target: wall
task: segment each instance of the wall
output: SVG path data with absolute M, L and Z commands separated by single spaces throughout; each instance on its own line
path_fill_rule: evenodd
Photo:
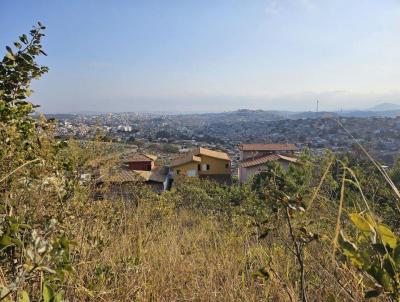
M 133 162 L 129 162 L 127 163 L 129 171 L 130 170 L 135 170 L 150 171 L 154 166 L 154 162 L 146 161 L 137 161 Z
M 199 175 L 198 174 L 198 163 L 196 162 L 190 162 L 185 164 L 171 168 L 173 172 L 173 177 L 175 177 L 179 175 L 175 172 L 178 170 L 180 170 L 180 172 L 179 176 L 186 175 L 187 177 L 187 172 L 191 170 L 194 170 L 196 174 L 195 176 Z
M 210 168 L 208 171 L 203 171 L 202 168 L 199 172 L 200 175 L 204 175 L 223 174 L 230 174 L 230 161 L 228 160 L 219 159 L 203 155 L 199 155 L 201 158 L 201 169 L 203 164 L 209 164 Z M 228 164 L 228 166 L 226 169 L 226 164 Z
M 248 181 L 252 176 L 262 171 L 265 171 L 268 167 L 267 163 L 263 165 L 259 165 L 245 168 L 239 168 L 238 174 L 239 176 L 239 181 L 243 183 L 244 182 Z M 282 165 L 283 169 L 287 170 L 288 168 L 289 162 L 282 160 L 277 161 Z

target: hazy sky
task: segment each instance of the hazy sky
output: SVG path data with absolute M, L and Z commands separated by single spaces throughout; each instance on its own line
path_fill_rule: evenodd
M 10 1 L 0 0 L 0 46 L 10 44 L 39 20 L 47 26 L 44 47 L 49 56 L 40 61 L 50 67 L 50 73 L 34 84 L 35 94 L 33 99 L 46 112 L 109 111 L 221 111 L 242 108 L 259 109 L 314 110 L 318 98 L 321 110 L 364 108 L 383 102 L 400 103 L 400 0 L 186 0 L 136 0 L 67 0 L 28 0 Z

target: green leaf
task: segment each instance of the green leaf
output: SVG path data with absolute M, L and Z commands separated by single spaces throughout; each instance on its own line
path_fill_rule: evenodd
M 22 241 L 16 238 L 11 238 L 11 242 L 17 246 L 20 247 L 24 246 L 23 245 Z
M 367 213 L 366 215 L 365 213 L 365 218 L 367 221 L 371 226 L 375 226 L 376 224 L 375 220 L 374 220 L 373 216 Z
M 393 279 L 396 274 L 396 265 L 393 260 L 389 255 L 385 255 L 383 261 L 383 267 L 389 275 L 390 275 Z
M 365 218 L 364 218 L 360 215 L 356 213 L 351 213 L 353 214 L 349 214 L 349 216 L 354 225 L 360 230 L 364 232 L 373 232 L 373 228 L 372 227 Z
M 54 299 L 54 302 L 63 302 L 63 297 L 61 293 L 57 293 Z
M 366 292 L 365 297 L 366 299 L 378 297 L 381 293 L 381 291 L 379 290 L 373 290 Z
M 4 235 L 0 237 L 0 247 L 6 247 L 12 245 L 12 238 L 6 235 Z
M 14 61 L 15 59 L 15 57 L 13 56 L 14 55 L 8 52 L 6 52 L 6 57 L 9 59 Z
M 372 265 L 367 271 L 379 284 L 387 290 L 391 291 L 393 288 L 390 276 L 389 275 L 386 271 L 382 269 L 377 265 Z
M 387 250 L 384 245 L 380 243 L 375 243 L 377 244 L 372 244 L 372 245 L 377 252 L 381 255 L 382 255 L 382 256 L 387 254 Z
M 8 52 L 13 55 L 13 51 L 12 51 L 11 47 L 7 46 L 6 47 L 7 52 Z
M 53 302 L 54 296 L 54 292 L 52 288 L 47 284 L 45 283 L 43 286 L 43 298 L 44 302 Z
M 400 245 L 397 245 L 393 252 L 393 258 L 398 268 L 400 268 Z
M 360 258 L 358 254 L 358 250 L 356 245 L 345 238 L 344 233 L 340 232 L 339 240 L 338 242 L 343 251 L 343 253 L 352 263 L 354 265 L 359 268 L 363 267 L 364 263 L 362 258 Z
M 18 302 L 30 302 L 30 300 L 29 296 L 27 292 L 23 290 L 23 291 L 20 292 L 20 294 Z
M 26 35 L 27 34 L 23 34 L 23 35 L 19 37 L 21 42 L 25 43 L 23 44 L 28 44 L 28 39 Z
M 381 224 L 378 224 L 376 228 L 381 237 L 383 243 L 388 245 L 392 248 L 394 249 L 396 247 L 397 243 L 397 236 L 387 227 Z

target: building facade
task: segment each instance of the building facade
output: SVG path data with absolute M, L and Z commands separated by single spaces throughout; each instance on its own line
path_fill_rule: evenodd
M 196 148 L 178 157 L 171 160 L 170 166 L 174 179 L 184 176 L 189 177 L 196 177 L 213 179 L 217 181 L 226 182 L 230 181 L 231 170 L 231 161 L 227 153 L 219 151 L 215 151 L 203 148 Z
M 155 166 L 155 161 L 158 157 L 153 155 L 147 154 L 142 154 L 138 153 L 128 157 L 123 160 L 123 163 L 126 169 L 131 170 L 147 171 L 151 171 Z
M 287 169 L 290 163 L 296 163 L 297 160 L 295 154 L 298 150 L 294 144 L 243 144 L 239 146 L 240 156 L 240 160 L 238 166 L 238 176 L 241 183 L 247 182 L 252 177 L 256 174 L 266 170 L 271 162 L 277 162 L 285 169 Z

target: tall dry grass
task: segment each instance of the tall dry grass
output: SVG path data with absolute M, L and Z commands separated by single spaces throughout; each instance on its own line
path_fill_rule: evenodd
M 67 298 L 72 301 L 299 301 L 300 286 L 297 260 L 294 255 L 285 221 L 278 215 L 269 218 L 271 222 L 271 233 L 263 239 L 259 239 L 259 231 L 239 215 L 231 217 L 176 207 L 171 200 L 173 193 L 160 196 L 142 194 L 139 204 L 118 200 L 107 200 L 83 205 L 72 210 L 69 222 L 67 217 L 63 224 L 74 224 L 69 236 L 77 239 L 73 256 L 75 272 L 65 290 Z M 363 294 L 359 284 L 359 273 L 341 263 L 331 260 L 331 245 L 336 218 L 337 205 L 316 203 L 314 210 L 303 219 L 316 221 L 310 229 L 326 235 L 326 239 L 310 244 L 305 248 L 306 288 L 310 301 L 362 301 Z M 294 221 L 294 226 L 298 232 L 301 223 Z M 261 269 L 268 272 L 267 278 L 259 273 Z
M 211 215 L 205 215 L 184 210 L 177 211 L 165 204 L 143 203 L 136 207 L 113 201 L 101 201 L 86 208 L 75 228 L 75 237 L 81 239 L 77 243 L 78 249 L 75 256 L 77 277 L 67 290 L 70 299 L 74 301 L 88 300 L 99 301 L 260 301 L 268 298 L 268 287 L 265 281 L 253 276 L 258 269 L 266 265 L 267 257 L 266 252 L 261 243 L 256 241 L 250 233 L 238 228 L 230 227 L 224 222 Z

